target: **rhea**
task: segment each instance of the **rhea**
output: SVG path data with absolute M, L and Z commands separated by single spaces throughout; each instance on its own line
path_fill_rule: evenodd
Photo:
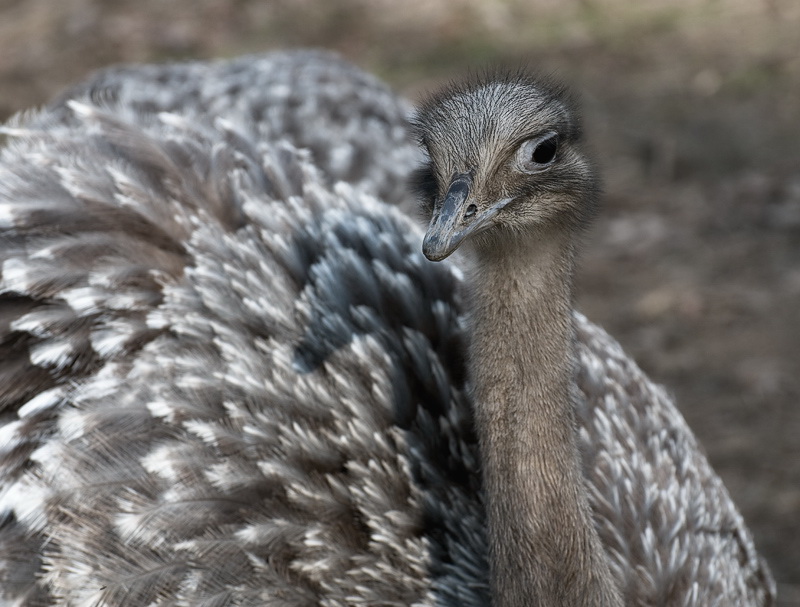
M 563 91 L 524 77 L 495 77 L 450 89 L 422 104 L 415 128 L 430 157 L 417 177 L 431 221 L 427 236 L 401 209 L 411 204 L 403 185 L 419 159 L 402 100 L 376 79 L 328 53 L 278 52 L 226 61 L 112 68 L 69 91 L 41 112 L 23 113 L 0 129 L 8 139 L 0 150 L 0 603 L 17 605 L 190 606 L 405 605 L 455 607 L 572 605 L 668 605 L 772 605 L 775 586 L 741 516 L 671 399 L 641 371 L 610 336 L 572 309 L 571 277 L 580 230 L 593 213 L 597 184 L 581 143 L 577 116 Z M 443 259 L 461 246 L 469 258 L 430 263 L 419 244 L 431 259 Z M 469 297 L 462 296 L 466 260 Z
M 573 315 L 573 277 L 578 237 L 595 210 L 598 186 L 594 171 L 582 148 L 580 126 L 574 107 L 561 90 L 523 76 L 513 75 L 482 80 L 445 91 L 422 108 L 416 119 L 417 133 L 430 158 L 429 166 L 417 177 L 429 205 L 433 200 L 432 216 L 422 247 L 429 260 L 441 261 L 461 246 L 471 248 L 469 368 L 474 385 L 474 402 L 484 474 L 493 601 L 503 607 L 538 605 L 622 605 L 592 520 L 580 465 L 574 412 L 575 370 Z

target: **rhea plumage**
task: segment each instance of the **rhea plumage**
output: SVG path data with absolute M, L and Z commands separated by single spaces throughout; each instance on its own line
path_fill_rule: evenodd
M 493 251 L 509 252 L 524 236 L 576 229 L 592 205 L 593 179 L 580 148 L 576 115 L 560 92 L 526 79 L 496 79 L 451 90 L 423 105 L 415 127 L 430 156 L 422 181 L 434 216 L 425 241 L 426 254 L 440 260 L 462 241 L 475 249 L 465 275 L 454 262 L 430 263 L 421 254 L 422 232 L 397 206 L 408 202 L 399 185 L 419 160 L 403 105 L 380 83 L 325 53 L 286 53 L 214 64 L 136 67 L 107 72 L 40 112 L 21 116 L 4 127 L 9 138 L 0 158 L 0 507 L 0 598 L 9 605 L 479 605 L 620 603 L 642 605 L 769 605 L 775 587 L 735 506 L 664 390 L 650 382 L 610 337 L 571 308 L 569 281 L 572 245 L 559 247 L 555 314 L 560 321 L 542 335 L 514 328 L 512 353 L 541 359 L 554 376 L 543 402 L 552 402 L 561 445 L 549 438 L 520 451 L 532 406 L 512 411 L 521 425 L 504 450 L 493 435 L 513 418 L 492 419 L 494 402 L 514 403 L 530 384 L 499 358 L 498 314 L 484 303 L 506 293 L 512 277 L 524 288 L 544 276 L 517 262 L 491 277 Z M 558 538 L 547 502 L 558 498 L 555 510 L 570 513 Z M 497 397 L 509 380 L 523 382 L 506 400 Z M 519 96 L 539 100 L 517 112 Z M 582 550 L 562 549 L 577 537 Z M 552 473 L 559 483 L 538 483 Z

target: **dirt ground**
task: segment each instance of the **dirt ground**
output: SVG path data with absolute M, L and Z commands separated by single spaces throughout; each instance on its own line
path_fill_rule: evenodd
M 800 257 L 800 4 L 794 0 L 653 0 L 637 3 L 615 0 L 407 0 L 344 0 L 336 3 L 319 0 L 59 0 L 0 0 L 0 118 L 43 102 L 95 68 L 117 62 L 220 57 L 290 46 L 315 46 L 333 49 L 388 80 L 412 99 L 438 81 L 487 63 L 525 63 L 568 80 L 583 98 L 588 134 L 606 176 L 606 208 L 586 247 L 579 285 L 581 309 L 615 336 L 655 380 L 668 386 L 745 516 L 778 581 L 782 605 L 800 605 Z

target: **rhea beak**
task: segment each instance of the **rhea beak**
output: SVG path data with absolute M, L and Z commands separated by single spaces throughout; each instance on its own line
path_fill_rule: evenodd
M 512 199 L 504 199 L 485 209 L 479 210 L 471 200 L 472 177 L 467 173 L 457 175 L 453 178 L 443 199 L 434 209 L 433 216 L 423 241 L 423 253 L 430 261 L 441 261 L 453 253 L 466 238 L 493 225 L 493 220 L 499 211 L 509 203 Z

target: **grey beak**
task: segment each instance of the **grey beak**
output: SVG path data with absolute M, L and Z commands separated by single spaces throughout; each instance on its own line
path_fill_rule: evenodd
M 499 200 L 487 208 L 480 210 L 471 201 L 472 177 L 467 173 L 454 176 L 442 202 L 435 207 L 432 219 L 423 241 L 422 251 L 430 261 L 441 261 L 453 253 L 467 237 L 478 233 L 494 225 L 496 221 L 495 217 L 508 205 L 517 199 L 513 197 Z
M 472 180 L 468 174 L 460 174 L 453 179 L 441 204 L 437 205 L 423 241 L 423 253 L 430 261 L 440 261 L 452 254 L 470 231 L 468 228 L 458 229 L 464 222 L 464 216 L 467 208 Z

